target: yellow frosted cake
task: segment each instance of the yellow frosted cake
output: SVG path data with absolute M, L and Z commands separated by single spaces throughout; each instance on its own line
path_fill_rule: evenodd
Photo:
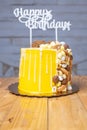
M 73 59 L 72 54 L 72 52 L 68 45 L 63 42 L 59 43 L 60 42 L 54 42 L 54 41 L 47 43 L 44 41 L 36 41 L 32 44 L 32 48 L 22 48 L 21 51 L 20 63 L 19 72 L 19 84 L 18 89 L 19 93 L 23 95 L 36 96 L 49 96 L 49 95 L 61 93 L 72 90 L 71 81 L 72 60 Z

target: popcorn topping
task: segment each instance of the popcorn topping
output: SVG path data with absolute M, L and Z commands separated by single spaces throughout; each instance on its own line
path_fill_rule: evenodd
M 61 81 L 63 80 L 63 76 L 58 75 L 60 76 L 58 76 L 60 82 Z
M 66 76 L 67 75 L 63 74 L 63 79 L 66 79 Z
M 64 56 L 62 56 L 61 60 L 64 61 L 65 61 L 66 57 Z
M 67 64 L 62 64 L 61 66 L 64 68 L 68 67 L 67 66 Z

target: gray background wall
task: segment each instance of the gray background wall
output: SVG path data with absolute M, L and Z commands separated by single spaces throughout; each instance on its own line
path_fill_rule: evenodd
M 21 7 L 24 9 L 28 8 L 29 9 L 44 9 L 53 10 L 53 15 L 57 22 L 58 21 L 70 21 L 72 25 L 70 31 L 58 31 L 59 41 L 64 41 L 69 44 L 73 52 L 74 59 L 73 66 L 73 74 L 83 75 L 87 75 L 87 0 L 0 0 L 0 75 L 1 77 L 10 76 L 18 76 L 19 64 L 20 52 L 20 48 L 25 47 L 29 47 L 29 31 L 25 26 L 24 24 L 19 23 L 17 19 L 13 14 L 13 10 L 17 7 Z M 55 40 L 54 31 L 52 30 L 48 30 L 44 32 L 41 30 L 33 31 L 33 41 L 36 40 Z

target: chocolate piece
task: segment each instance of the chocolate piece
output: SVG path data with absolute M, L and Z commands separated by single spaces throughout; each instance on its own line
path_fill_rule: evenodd
M 73 60 L 73 57 L 74 56 L 70 55 L 70 60 Z
M 53 75 L 52 81 L 56 84 L 57 84 L 59 80 L 58 81 L 58 76 L 56 74 L 54 77 Z
M 61 70 L 64 74 L 68 76 L 68 71 L 66 69 L 62 68 L 61 69 Z
M 67 84 L 68 80 L 67 82 L 67 79 L 65 79 L 61 82 L 63 86 L 64 85 Z
M 33 47 L 39 48 L 41 44 L 45 44 L 47 43 L 43 40 L 36 40 L 38 41 L 34 41 L 32 44 L 32 48 Z
M 71 81 L 71 73 L 69 73 L 68 80 Z
M 63 46 L 64 46 L 65 50 L 69 48 L 69 45 L 65 43 Z
M 69 72 L 70 70 L 71 69 L 69 65 L 68 64 L 66 68 Z

